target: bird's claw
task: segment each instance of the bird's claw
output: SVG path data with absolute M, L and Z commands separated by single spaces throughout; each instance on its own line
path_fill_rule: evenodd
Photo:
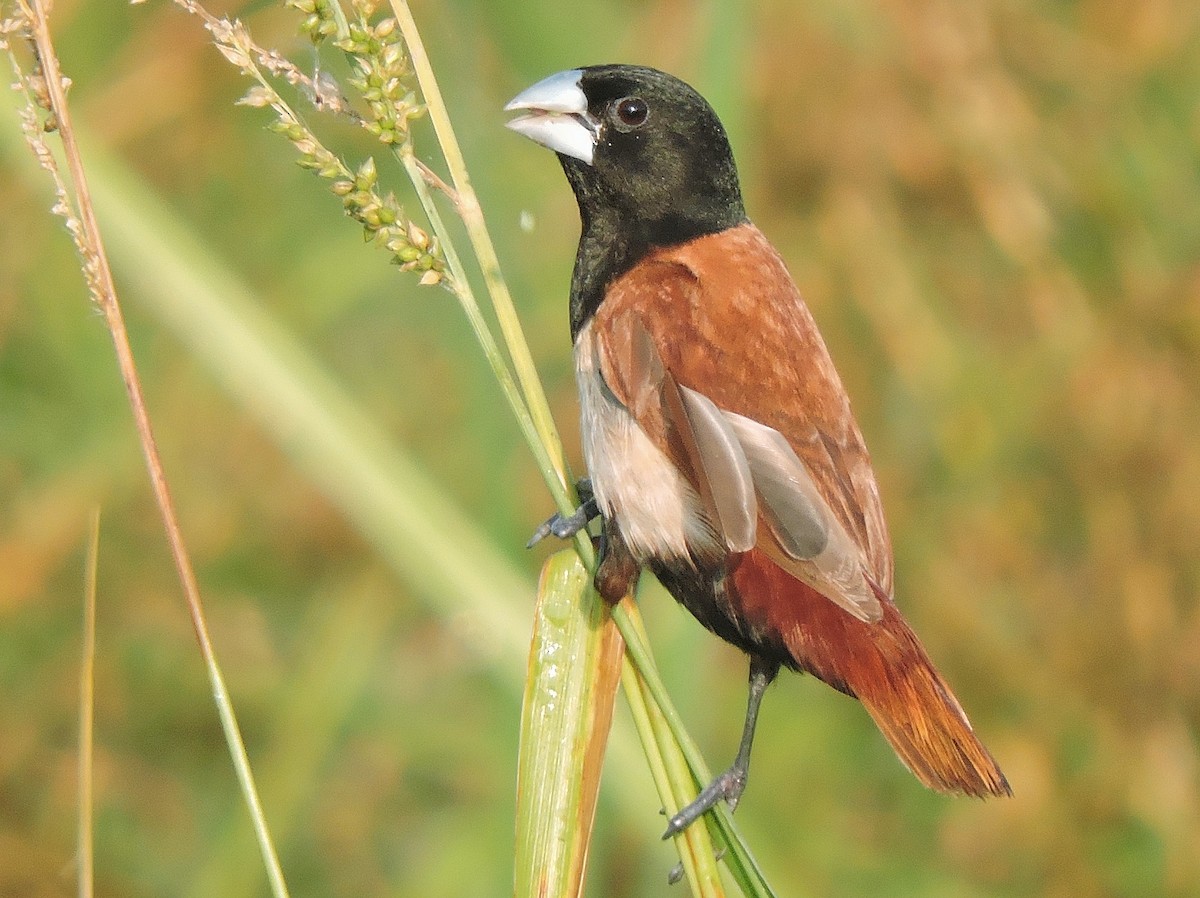
M 669 819 L 667 828 L 662 838 L 665 840 L 677 835 L 714 807 L 718 801 L 724 800 L 732 813 L 736 807 L 746 786 L 747 778 L 747 771 L 735 765 L 717 777 L 701 791 L 697 798 Z
M 540 525 L 535 531 L 525 547 L 531 548 L 543 539 L 551 535 L 564 540 L 572 538 L 575 534 L 587 527 L 590 522 L 599 515 L 599 508 L 591 489 L 590 481 L 585 478 L 579 481 L 576 487 L 582 502 L 571 515 L 564 516 L 557 512 Z

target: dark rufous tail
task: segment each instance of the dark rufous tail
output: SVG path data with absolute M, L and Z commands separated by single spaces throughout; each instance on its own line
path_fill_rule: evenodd
M 939 791 L 981 797 L 1011 795 L 1011 789 L 1002 771 L 976 735 L 953 693 L 890 598 L 880 596 L 884 616 L 876 623 L 857 619 L 775 565 L 760 552 L 743 554 L 732 574 L 744 616 L 765 631 L 776 635 L 789 656 L 784 663 L 808 672 L 861 701 L 903 762 L 925 785 Z
M 882 621 L 874 626 L 883 630 L 874 641 L 880 663 L 853 664 L 845 671 L 848 685 L 866 708 L 903 762 L 926 786 L 942 792 L 960 793 L 976 797 L 1011 796 L 1011 789 L 999 766 L 974 732 L 962 708 L 905 621 L 889 601 Z

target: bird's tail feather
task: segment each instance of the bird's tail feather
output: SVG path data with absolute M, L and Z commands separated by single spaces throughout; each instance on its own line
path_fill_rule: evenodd
M 1001 769 L 974 732 L 962 708 L 901 615 L 891 606 L 878 626 L 885 630 L 875 642 L 884 664 L 872 672 L 873 665 L 847 670 L 847 685 L 861 701 L 902 761 L 925 785 L 938 791 L 982 797 L 1011 795 L 1011 789 Z
M 889 596 L 880 595 L 882 617 L 876 621 L 859 620 L 777 566 L 760 552 L 744 554 L 732 573 L 744 616 L 766 632 L 778 634 L 782 659 L 790 666 L 811 673 L 835 688 L 859 699 L 907 767 L 926 785 L 938 791 L 981 797 L 1011 795 L 1010 785 L 994 759 L 977 737 L 959 703 Z

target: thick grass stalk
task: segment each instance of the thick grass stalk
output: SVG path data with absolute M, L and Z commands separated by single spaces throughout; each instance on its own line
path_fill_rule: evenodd
M 643 744 L 656 790 L 662 798 L 664 814 L 669 816 L 677 812 L 688 799 L 679 797 L 687 793 L 678 781 L 678 764 L 668 763 L 669 746 L 663 746 L 664 729 L 662 715 L 645 688 L 645 682 L 627 654 L 622 663 L 622 683 L 639 738 Z M 691 827 L 673 840 L 680 859 L 679 871 L 688 883 L 694 898 L 724 898 L 708 831 L 701 827 Z
M 623 634 L 630 633 L 636 638 L 626 637 L 626 651 L 635 666 L 646 694 L 646 701 L 652 703 L 663 717 L 665 728 L 656 731 L 660 763 L 667 767 L 666 758 L 677 753 L 686 763 L 693 782 L 685 785 L 678 777 L 673 781 L 682 799 L 677 808 L 694 798 L 698 787 L 702 787 L 712 780 L 712 775 L 697 745 L 690 736 L 669 695 L 647 646 L 639 612 L 634 604 L 624 601 L 613 610 L 613 618 Z M 723 803 L 719 803 L 701 819 L 707 823 L 710 833 L 725 852 L 724 859 L 745 894 L 764 898 L 775 895 L 733 820 L 732 815 Z M 677 800 L 673 792 L 663 793 L 660 789 L 665 805 Z

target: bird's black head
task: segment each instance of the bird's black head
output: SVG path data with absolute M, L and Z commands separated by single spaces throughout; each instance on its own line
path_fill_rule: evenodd
M 711 107 L 692 87 L 656 69 L 623 65 L 606 65 L 559 72 L 519 94 L 505 109 L 524 113 L 508 126 L 556 152 L 578 201 L 583 227 L 572 292 L 572 328 L 576 333 L 597 306 L 608 283 L 638 262 L 650 248 L 677 244 L 742 223 L 746 218 L 733 157 L 724 129 Z

